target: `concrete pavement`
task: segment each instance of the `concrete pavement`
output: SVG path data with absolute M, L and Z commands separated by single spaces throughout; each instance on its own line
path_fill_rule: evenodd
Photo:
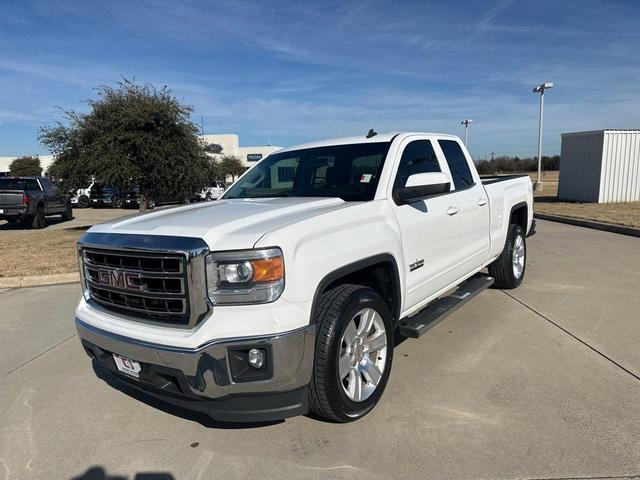
M 370 415 L 355 423 L 338 426 L 305 416 L 267 425 L 227 425 L 114 388 L 95 376 L 90 363 L 73 334 L 73 309 L 79 293 L 77 284 L 0 292 L 0 478 L 135 478 L 180 479 L 206 478 L 243 479 L 248 477 L 333 479 L 420 478 L 449 479 L 484 478 L 534 479 L 571 478 L 632 478 L 640 475 L 640 326 L 640 276 L 640 239 L 541 221 L 536 236 L 530 239 L 527 278 L 520 288 L 509 293 L 490 289 L 443 321 L 420 340 L 406 340 L 396 347 L 392 376 L 382 401 Z

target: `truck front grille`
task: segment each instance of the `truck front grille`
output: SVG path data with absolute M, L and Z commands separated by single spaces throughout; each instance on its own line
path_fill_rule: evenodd
M 107 309 L 125 311 L 129 314 L 161 322 L 185 325 L 189 324 L 189 298 L 186 255 L 111 250 L 95 248 L 81 248 L 85 287 L 93 301 Z

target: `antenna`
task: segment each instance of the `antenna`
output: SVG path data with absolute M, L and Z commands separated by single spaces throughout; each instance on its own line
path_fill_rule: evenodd
M 376 133 L 373 129 L 370 129 L 367 134 L 366 137 L 367 138 L 371 138 L 377 135 L 377 131 Z

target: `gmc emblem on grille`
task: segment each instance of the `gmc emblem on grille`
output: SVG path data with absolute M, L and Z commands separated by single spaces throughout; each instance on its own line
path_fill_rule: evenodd
M 120 270 L 112 270 L 100 269 L 98 272 L 98 277 L 100 284 L 123 289 L 141 290 L 144 288 L 144 284 L 139 273 Z

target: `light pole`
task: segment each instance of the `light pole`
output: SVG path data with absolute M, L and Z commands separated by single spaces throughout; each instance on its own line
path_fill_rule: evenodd
M 543 191 L 543 184 L 541 178 L 541 165 L 542 149 L 543 127 L 544 96 L 545 90 L 553 88 L 553 83 L 547 82 L 537 86 L 533 89 L 533 93 L 540 93 L 539 129 L 538 152 L 538 168 L 537 179 L 534 185 L 534 191 Z
M 465 125 L 465 131 L 464 140 L 465 148 L 466 146 L 468 151 L 468 130 L 469 124 L 473 123 L 473 120 L 469 119 L 466 119 L 461 122 L 462 125 Z

